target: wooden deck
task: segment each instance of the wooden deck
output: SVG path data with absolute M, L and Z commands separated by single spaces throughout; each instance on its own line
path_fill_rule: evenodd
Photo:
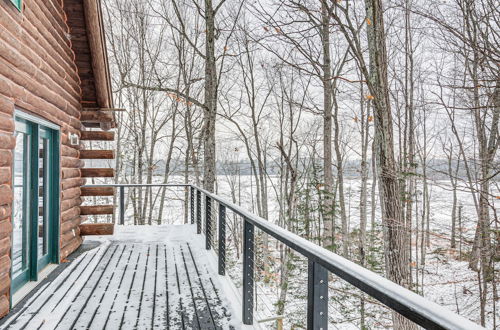
M 235 329 L 230 324 L 239 324 L 232 319 L 233 313 L 220 293 L 218 276 L 212 272 L 208 260 L 208 252 L 202 249 L 201 236 L 195 236 L 192 226 L 166 226 L 149 228 L 147 233 L 143 233 L 136 227 L 123 227 L 121 234 L 109 241 L 104 239 L 99 247 L 84 253 L 76 259 L 55 279 L 39 288 L 35 294 L 11 315 L 7 316 L 0 325 L 0 329 L 181 329 Z

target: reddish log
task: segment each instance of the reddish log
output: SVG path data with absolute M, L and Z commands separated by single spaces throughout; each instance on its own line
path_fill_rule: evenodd
M 3 220 L 4 220 L 11 216 L 11 206 L 9 205 L 3 205 L 5 206 L 0 206 L 0 221 Z
M 12 231 L 12 226 L 11 222 L 9 218 L 8 218 L 5 220 L 0 221 L 0 239 L 2 239 L 6 237 L 10 237 L 10 235 Z
M 87 224 L 82 224 L 79 226 L 80 230 L 80 234 L 83 236 L 94 235 L 113 235 L 114 233 L 114 224 L 112 223 L 85 223 Z
M 61 172 L 62 172 L 62 179 L 79 178 L 81 175 L 81 173 L 79 169 L 69 168 L 63 168 Z
M 12 195 L 12 190 L 10 186 L 11 185 L 3 184 L 1 185 L 0 186 L 0 205 L 10 204 L 12 201 L 13 196 Z
M 18 95 L 22 95 L 22 89 L 20 86 L 14 86 L 6 79 L 0 79 L 0 90 L 4 97 L 4 99 L 9 99 L 7 98 L 13 99 L 15 92 L 20 92 L 21 94 L 15 94 Z M 13 106 L 12 108 L 7 107 L 5 108 L 0 108 L 2 112 L 14 111 L 14 110 Z
M 0 133 L 0 149 L 14 149 L 15 145 L 15 139 L 13 135 L 12 134 Z
M 61 233 L 65 234 L 66 233 L 79 226 L 81 222 L 81 218 L 80 217 L 76 217 L 74 218 L 66 221 L 61 224 Z
M 61 157 L 61 167 L 66 168 L 79 168 L 83 167 L 85 163 L 81 159 L 69 157 L 62 156 L 64 157 Z
M 78 206 L 82 204 L 82 199 L 80 198 L 75 198 L 71 199 L 65 200 L 61 202 L 61 212 L 63 212 L 72 208 L 76 206 Z
M 0 318 L 1 318 L 8 314 L 9 310 L 9 306 L 10 306 L 8 297 L 6 296 L 8 295 L 3 295 L 1 296 L 0 297 Z
M 0 166 L 4 167 L 5 166 L 10 167 L 12 164 L 12 152 L 9 150 L 0 150 Z
M 48 23 L 53 28 L 44 33 L 57 47 L 53 48 L 62 54 L 66 59 L 72 59 L 72 55 L 67 38 L 64 34 L 66 30 L 66 25 L 60 15 L 54 15 L 54 11 L 50 11 L 49 8 L 55 7 L 42 2 L 37 2 L 25 8 L 25 15 L 27 11 L 28 18 L 44 26 Z
M 76 206 L 72 208 L 61 213 L 61 221 L 64 223 L 66 221 L 72 220 L 80 215 L 80 207 L 78 206 Z
M 82 131 L 81 134 L 81 140 L 85 140 L 106 141 L 114 141 L 114 137 L 115 133 L 113 132 L 93 131 Z
M 61 260 L 63 260 L 68 257 L 67 256 L 73 252 L 80 246 L 82 242 L 82 238 L 79 236 L 78 236 L 73 239 L 65 244 L 61 249 L 60 256 Z
M 114 177 L 114 169 L 110 168 L 84 168 L 86 169 L 81 169 L 81 176 L 84 177 Z
M 97 205 L 93 206 L 80 206 L 81 214 L 82 215 L 102 215 L 113 214 L 114 209 L 114 205 Z
M 1 276 L 5 274 L 9 274 L 10 269 L 11 265 L 11 261 L 9 255 L 4 255 L 0 257 L 0 276 Z
M 114 119 L 112 113 L 97 111 L 82 111 L 81 114 L 80 121 L 83 123 L 94 123 L 109 122 L 113 122 Z
M 5 274 L 1 276 L 0 277 L 0 296 L 2 296 L 8 293 L 10 286 L 11 283 L 9 274 Z
M 69 242 L 76 237 L 80 236 L 80 230 L 78 226 L 77 226 L 75 227 L 74 227 L 70 230 L 67 231 L 61 235 L 61 239 L 62 245 L 66 245 Z
M 31 112 L 52 122 L 63 127 L 70 125 L 75 129 L 80 129 L 81 126 L 78 120 L 73 121 L 74 117 L 68 116 L 69 109 L 65 105 L 62 109 L 68 109 L 63 111 L 39 96 L 28 90 L 24 90 L 17 92 L 13 92 L 16 96 L 18 92 L 23 94 L 22 98 L 17 99 L 16 105 L 23 108 L 27 111 Z M 12 88 L 22 88 L 22 85 L 13 85 Z M 25 81 L 23 83 L 29 83 L 29 81 Z M 72 110 L 76 112 L 76 109 Z
M 123 108 L 106 108 L 88 107 L 84 107 L 83 110 L 86 111 L 96 111 L 113 112 L 124 112 L 127 110 Z
M 15 129 L 14 121 L 11 115 L 0 113 L 0 130 L 7 132 L 13 132 Z
M 11 248 L 11 244 L 10 237 L 6 237 L 0 240 L 0 257 L 9 253 Z
M 68 146 L 63 144 L 62 146 L 61 144 L 61 155 L 64 157 L 68 157 L 79 158 L 79 153 L 77 149 L 76 149 L 72 146 Z
M 12 99 L 5 97 L 0 94 L 0 112 L 7 114 L 11 116 L 12 116 L 15 106 L 14 108 L 14 103 Z M 1 89 L 0 89 L 0 90 L 4 91 Z
M 58 77 L 63 77 L 59 83 L 71 83 L 73 94 L 75 99 L 78 91 L 78 76 L 76 70 L 74 70 L 74 56 L 71 52 L 68 42 L 65 38 L 60 38 L 55 40 L 47 35 L 40 37 L 40 31 L 45 31 L 60 30 L 60 34 L 67 29 L 51 29 L 44 30 L 39 27 L 47 27 L 46 20 L 40 20 L 40 10 L 36 10 L 36 14 L 31 10 L 31 6 L 35 6 L 37 2 L 31 4 L 23 14 L 23 17 L 26 13 L 29 17 L 22 21 L 25 29 L 10 28 L 20 25 L 15 19 L 15 15 L 10 16 L 5 13 L 1 13 L 0 20 L 5 23 L 4 26 L 10 29 L 10 34 L 6 34 L 2 37 L 11 39 L 6 39 L 7 43 L 17 47 L 19 52 L 28 57 L 29 62 L 46 64 L 42 66 L 44 70 L 51 69 L 54 73 L 50 72 L 56 81 Z M 45 4 L 45 2 L 40 3 Z
M 65 200 L 81 197 L 81 191 L 79 187 L 74 187 L 76 188 L 65 189 L 67 190 L 62 191 L 61 199 L 64 201 Z
M 114 151 L 112 150 L 81 150 L 80 153 L 80 159 L 113 159 L 115 158 Z
M 46 64 L 46 60 L 39 61 L 41 53 L 37 54 L 14 38 L 11 37 L 3 28 L 0 32 L 0 48 L 2 48 L 3 59 L 9 63 L 14 67 L 19 68 L 30 77 L 30 84 L 25 86 L 31 91 L 47 100 L 50 100 L 57 107 L 61 109 L 68 110 L 68 105 L 71 104 L 73 109 L 77 107 L 78 97 L 75 90 L 73 96 L 67 91 L 72 89 L 67 84 L 67 80 L 63 79 Z M 14 82 L 21 85 L 25 78 L 24 75 L 19 74 L 9 75 L 8 68 L 4 68 L 8 71 L 4 74 Z M 19 56 L 17 52 L 23 52 L 25 56 Z M 37 61 L 41 66 L 41 68 L 35 64 Z M 29 22 L 30 18 L 26 18 L 25 22 Z M 59 81 L 66 85 L 60 86 Z M 45 92 L 42 88 L 45 87 Z
M 112 187 L 82 187 L 81 190 L 81 196 L 113 196 L 114 194 L 114 188 Z
M 72 188 L 81 186 L 84 184 L 84 180 L 79 177 L 74 178 L 64 179 L 62 181 L 62 190 L 64 190 Z
M 68 101 L 77 102 L 75 98 L 67 97 L 66 98 L 51 90 L 59 88 L 47 88 L 47 85 L 41 82 L 39 78 L 34 80 L 34 76 L 41 76 L 41 72 L 37 70 L 30 72 L 34 70 L 26 60 L 21 57 L 17 56 L 10 45 L 2 41 L 2 29 L 0 32 L 0 48 L 3 50 L 2 55 L 9 57 L 10 61 L 8 61 L 11 65 L 0 66 L 0 74 L 3 74 L 7 79 L 20 86 L 26 86 L 24 92 L 26 97 L 21 99 L 23 106 L 27 103 L 28 106 L 26 110 L 36 112 L 34 102 L 45 102 L 45 107 L 37 110 L 44 118 L 48 112 L 63 122 L 69 122 L 69 113 L 77 115 L 76 111 L 77 103 L 70 106 Z M 28 74 L 24 75 L 13 69 L 21 67 Z M 61 88 L 61 94 L 66 94 Z M 49 103 L 44 100 L 51 100 Z M 56 83 L 51 86 L 56 86 Z M 62 118 L 67 117 L 66 120 Z M 15 60 L 12 60 L 14 56 Z
M 10 183 L 12 182 L 11 169 L 10 167 L 0 167 L 0 184 Z

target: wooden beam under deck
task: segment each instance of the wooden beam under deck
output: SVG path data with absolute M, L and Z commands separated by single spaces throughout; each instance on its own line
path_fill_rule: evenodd
M 81 187 L 81 196 L 113 196 L 115 192 L 114 188 L 112 187 Z
M 114 177 L 114 169 L 110 168 L 83 168 L 85 169 L 81 169 L 81 176 L 85 178 L 86 177 Z
M 95 235 L 113 235 L 114 233 L 114 224 L 112 223 L 84 223 L 86 224 L 81 224 L 79 227 L 80 231 L 80 235 L 84 236 Z
M 113 150 L 80 150 L 80 159 L 114 159 L 115 155 Z
M 113 205 L 95 205 L 93 206 L 80 206 L 80 214 L 83 215 L 106 215 L 113 214 L 114 210 L 114 209 Z
M 82 111 L 81 114 L 80 121 L 85 124 L 87 123 L 91 123 L 114 122 L 114 118 L 112 113 L 108 112 L 94 111 Z
M 81 134 L 81 140 L 89 141 L 114 141 L 115 136 L 115 132 L 101 131 L 82 131 Z
M 115 112 L 125 112 L 126 110 L 127 109 L 119 108 L 91 108 L 85 107 L 84 106 L 83 111 L 98 111 Z

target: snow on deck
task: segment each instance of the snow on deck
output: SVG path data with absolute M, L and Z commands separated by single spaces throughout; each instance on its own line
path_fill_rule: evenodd
M 115 235 L 108 238 L 96 237 L 102 243 L 99 247 L 84 253 L 80 256 L 52 282 L 39 289 L 33 296 L 17 313 L 12 315 L 1 325 L 1 329 L 238 329 L 240 323 L 220 289 L 219 276 L 213 271 L 209 261 L 214 256 L 208 251 L 204 250 L 202 236 L 196 234 L 192 225 L 171 226 L 131 226 L 117 227 Z

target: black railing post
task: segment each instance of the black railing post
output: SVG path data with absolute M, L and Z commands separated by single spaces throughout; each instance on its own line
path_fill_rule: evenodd
M 197 190 L 197 228 L 197 234 L 201 234 L 201 224 L 202 226 L 201 219 L 201 191 Z
M 219 204 L 219 215 L 218 217 L 219 221 L 218 244 L 218 271 L 219 275 L 225 275 L 226 250 L 226 209 L 225 205 Z
M 120 225 L 124 225 L 125 211 L 125 188 L 124 186 L 120 186 Z
M 205 201 L 205 231 L 206 249 L 209 250 L 211 249 L 212 224 L 211 207 L 211 199 L 207 194 Z
M 244 218 L 244 226 L 243 249 L 243 323 L 247 325 L 253 325 L 254 283 L 254 225 L 249 222 Z
M 191 224 L 194 224 L 194 220 L 195 218 L 194 214 L 195 210 L 195 204 L 194 206 L 195 201 L 194 192 L 195 192 L 194 187 L 191 186 L 190 189 L 190 212 Z
M 308 299 L 307 322 L 307 329 L 322 330 L 326 330 L 328 327 L 328 272 L 322 265 L 310 260 L 308 262 Z

